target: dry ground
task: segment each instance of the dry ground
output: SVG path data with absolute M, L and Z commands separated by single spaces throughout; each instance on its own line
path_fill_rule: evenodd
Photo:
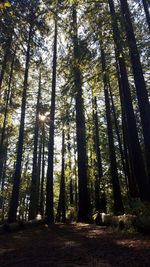
M 71 224 L 69 225 L 57 224 L 49 226 L 45 225 L 30 229 L 13 233 L 7 233 L 0 236 L 0 267 L 68 267 L 78 267 L 82 266 L 89 267 L 142 267 L 150 267 L 150 237 L 137 234 L 121 234 L 113 231 L 105 227 L 85 224 Z

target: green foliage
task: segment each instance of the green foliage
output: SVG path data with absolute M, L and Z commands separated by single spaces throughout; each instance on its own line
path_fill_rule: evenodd
M 11 2 L 6 0 L 4 1 L 0 1 L 0 9 L 3 9 L 11 7 Z
M 131 199 L 130 204 L 131 208 L 130 211 L 133 215 L 134 214 L 138 216 L 139 215 L 150 216 L 150 203 L 146 202 L 141 202 L 140 199 Z

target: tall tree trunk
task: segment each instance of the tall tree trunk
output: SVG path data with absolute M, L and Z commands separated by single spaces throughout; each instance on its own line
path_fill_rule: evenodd
M 129 145 L 130 141 L 129 135 L 130 136 L 128 125 L 128 122 L 125 110 L 125 106 L 126 104 L 124 103 L 125 99 L 123 96 L 122 84 L 122 80 L 120 74 L 118 62 L 117 57 L 117 53 L 115 48 L 115 50 L 116 66 L 118 82 L 120 99 L 122 116 L 122 124 L 123 142 L 124 151 L 125 163 L 125 171 L 128 181 L 129 193 L 131 197 L 139 197 L 139 193 L 138 191 L 137 184 L 135 176 L 134 167 L 134 162 L 132 156 L 132 149 L 130 143 Z M 132 109 L 133 111 L 133 108 Z
M 10 50 L 12 42 L 12 34 L 11 32 L 6 45 L 3 61 L 2 64 L 2 66 L 0 74 L 0 100 L 1 98 L 2 84 L 6 68 L 8 59 L 10 54 Z M 1 109 L 0 111 L 1 113 Z
M 101 43 L 101 53 L 102 69 L 103 75 L 104 91 L 106 110 L 107 125 L 108 137 L 109 147 L 110 165 L 111 173 L 113 189 L 114 203 L 114 213 L 116 214 L 123 213 L 124 211 L 123 203 L 122 200 L 120 187 L 118 174 L 117 167 L 116 156 L 114 144 L 113 131 L 111 115 L 110 103 L 109 94 L 108 90 L 109 86 L 108 80 L 106 72 L 106 65 L 105 54 Z
M 48 153 L 48 164 L 47 175 L 46 194 L 46 214 L 45 212 L 46 217 L 49 222 L 53 222 L 54 220 L 54 213 L 53 194 L 53 167 L 54 147 L 54 129 L 55 109 L 55 105 L 56 85 L 56 77 L 57 57 L 57 17 L 55 20 L 55 29 L 54 40 L 53 59 L 53 64 L 52 83 L 51 101 L 50 120 L 49 136 Z
M 38 143 L 39 125 L 39 119 L 40 107 L 41 89 L 41 70 L 40 68 L 39 75 L 39 83 L 37 100 L 36 111 L 36 115 L 34 133 L 34 142 L 33 157 L 32 174 L 31 187 L 30 192 L 31 190 L 30 198 L 29 215 L 29 220 L 31 220 L 35 218 L 37 213 L 38 201 L 38 178 L 39 176 L 37 162 L 37 153 Z
M 150 6 L 150 3 L 149 5 L 150 1 L 148 4 L 148 1 L 150 0 L 142 0 L 143 5 L 146 16 L 147 22 L 149 29 L 150 32 L 150 15 L 148 7 Z
M 76 150 L 76 140 L 75 135 L 73 135 L 73 139 L 74 143 L 73 141 L 74 153 L 74 169 L 75 183 L 75 189 L 74 187 L 75 195 L 75 208 L 77 214 L 78 208 L 78 195 L 79 197 L 78 190 L 78 180 L 77 165 Z
M 43 218 L 44 214 L 44 185 L 45 169 L 45 129 L 44 124 L 43 122 L 42 131 L 42 170 L 41 179 L 40 194 L 40 213 L 42 216 Z
M 6 98 L 6 100 L 4 114 L 4 118 L 2 130 L 1 134 L 0 145 L 0 181 L 1 179 L 1 178 L 3 170 L 3 164 L 4 160 L 5 150 L 6 149 L 5 146 L 4 142 L 6 134 L 6 128 L 8 113 L 9 102 L 11 89 L 11 86 L 13 74 L 14 61 L 15 55 L 14 53 L 12 60 L 10 71 L 9 79 L 8 84 L 8 88 Z
M 149 201 L 150 199 L 150 189 L 145 170 L 143 159 L 139 142 L 135 118 L 132 103 L 130 90 L 127 72 L 125 62 L 121 45 L 121 40 L 119 31 L 116 19 L 116 16 L 113 2 L 112 0 L 108 0 L 109 4 L 112 21 L 113 31 L 114 41 L 115 41 L 117 57 L 118 61 L 119 71 L 121 79 L 122 97 L 123 95 L 125 111 L 128 125 L 128 133 L 131 150 L 132 154 L 133 166 L 135 175 L 138 185 L 139 189 L 140 197 L 142 201 Z
M 77 25 L 77 16 L 76 7 L 77 6 L 73 5 L 73 11 L 72 15 L 73 23 L 73 36 L 74 60 L 75 64 L 74 65 L 74 84 L 75 88 L 76 116 L 77 141 L 78 166 L 78 178 L 79 194 L 78 215 L 78 221 L 80 221 L 85 222 L 89 220 L 90 206 L 90 199 L 88 190 L 87 165 L 86 141 L 85 124 L 84 106 L 83 99 L 82 84 L 81 77 L 81 73 L 79 65 L 79 48 L 78 44 Z
M 2 175 L 1 188 L 1 194 L 2 198 L 1 202 L 2 201 L 1 205 L 2 215 L 2 221 L 4 221 L 5 215 L 5 199 L 4 195 L 5 191 L 5 181 L 6 175 L 7 161 L 7 152 L 6 150 L 6 155 L 5 159 L 4 164 Z
M 149 176 L 149 185 L 150 183 L 150 106 L 148 97 L 148 93 L 146 89 L 146 86 L 143 73 L 138 50 L 137 46 L 131 18 L 129 7 L 127 1 L 128 0 L 120 0 L 122 13 L 125 23 L 126 35 L 128 43 L 130 56 L 132 65 L 132 67 L 134 78 L 136 89 L 139 107 L 141 119 L 141 122 L 143 130 L 144 142 L 145 146 L 146 158 L 147 168 Z
M 96 96 L 92 96 L 93 108 L 93 114 L 94 130 L 93 128 L 94 134 L 94 148 L 96 155 L 96 160 L 95 164 L 94 164 L 96 168 L 95 171 L 95 204 L 96 210 L 101 211 L 107 210 L 106 209 L 106 207 L 102 207 L 102 204 L 100 200 L 101 195 L 100 188 L 100 182 L 103 174 L 102 167 L 102 163 L 100 147 L 99 129 L 98 119 L 97 104 L 97 100 Z
M 71 174 L 71 139 L 70 134 L 69 119 L 69 115 L 67 111 L 67 122 L 68 132 L 67 136 L 68 146 L 67 144 L 68 156 L 69 160 L 68 165 L 69 171 Z M 69 189 L 70 205 L 72 206 L 74 203 L 74 187 L 72 175 L 73 174 L 69 175 Z
M 5 106 L 4 116 L 4 120 L 2 130 L 0 145 L 0 149 L 3 145 L 3 143 L 5 135 L 6 126 L 8 113 L 9 101 L 11 89 L 11 86 L 13 74 L 14 63 L 15 55 L 14 53 L 12 60 L 10 71 L 9 79 L 8 83 L 8 87 Z
M 62 157 L 61 174 L 60 189 L 59 198 L 58 207 L 56 219 L 58 220 L 56 221 L 60 221 L 65 222 L 66 220 L 66 205 L 65 188 L 65 135 L 64 130 L 63 128 L 62 135 Z
M 26 187 L 26 191 L 25 193 L 25 188 L 23 194 L 20 195 L 19 208 L 19 219 L 24 220 L 25 208 L 25 202 L 26 196 L 28 191 Z M 23 181 L 23 184 L 26 179 L 28 174 L 26 173 L 28 173 L 29 159 L 29 153 L 26 160 L 26 163 L 25 161 L 24 165 L 22 169 L 24 170 L 22 176 L 22 183 Z
M 27 46 L 26 59 L 25 69 L 24 80 L 22 97 L 21 114 L 20 122 L 19 135 L 17 149 L 17 157 L 14 175 L 13 176 L 13 187 L 12 194 L 11 198 L 9 211 L 8 218 L 9 222 L 14 222 L 16 219 L 17 210 L 18 206 L 19 198 L 19 194 L 21 175 L 21 167 L 23 151 L 24 133 L 25 114 L 26 108 L 26 100 L 28 81 L 29 64 L 30 58 L 30 47 L 32 35 L 32 30 L 33 26 L 31 24 L 30 26 L 28 40 Z
M 108 91 L 107 87 L 106 86 L 108 85 L 105 85 L 104 88 L 105 97 L 106 109 L 107 124 L 108 136 L 109 146 L 110 162 L 111 172 L 113 189 L 114 203 L 114 213 L 116 214 L 123 213 L 124 211 L 120 188 L 118 175 L 117 168 L 116 156 L 115 151 L 113 135 L 112 124 L 110 110 L 110 103 Z
M 122 115 L 123 134 L 123 138 L 124 152 L 126 163 L 126 170 L 128 183 L 129 193 L 129 197 L 134 198 L 135 198 L 139 197 L 139 193 L 138 186 L 135 175 L 134 163 L 132 153 L 130 142 L 128 126 L 126 119 L 125 112 L 123 112 Z
M 124 211 L 120 188 L 118 175 L 116 157 L 114 143 L 113 134 L 111 117 L 110 110 L 110 103 L 108 91 L 108 90 L 105 84 L 104 89 L 105 96 L 106 110 L 107 124 L 108 136 L 109 146 L 110 162 L 111 172 L 113 189 L 114 203 L 114 213 L 116 214 L 123 213 Z
M 109 84 L 109 92 L 111 101 L 113 114 L 114 118 L 114 123 L 117 137 L 118 141 L 120 155 L 121 157 L 121 161 L 123 169 L 123 171 L 125 175 L 125 180 L 127 189 L 128 191 L 128 186 L 126 174 L 126 168 L 125 164 L 124 153 L 123 151 L 121 139 L 119 129 L 117 118 L 116 113 L 114 102 L 111 88 L 110 83 Z
M 43 167 L 42 164 L 43 164 L 42 159 L 43 142 L 44 141 L 43 138 L 44 138 L 43 135 L 44 134 L 45 134 L 45 128 L 44 123 L 45 123 L 43 120 L 42 132 L 42 133 L 39 143 L 39 152 L 38 156 L 37 171 L 37 175 L 38 173 L 37 178 L 37 203 L 36 210 L 37 214 L 40 213 L 40 190 L 41 188 L 40 189 L 41 184 L 40 186 L 41 178 L 41 168 Z M 43 134 L 43 130 L 44 132 Z

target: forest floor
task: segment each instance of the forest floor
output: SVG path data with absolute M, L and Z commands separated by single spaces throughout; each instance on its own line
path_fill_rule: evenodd
M 150 237 L 139 234 L 127 234 L 115 231 L 109 228 L 99 226 L 77 223 L 79 224 L 66 224 L 44 225 L 12 233 L 6 233 L 0 236 L 0 267 L 69 267 L 125 267 L 150 267 Z

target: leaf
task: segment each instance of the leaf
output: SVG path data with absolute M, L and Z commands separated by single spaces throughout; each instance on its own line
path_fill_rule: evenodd
M 11 3 L 8 1 L 7 1 L 4 3 L 4 7 L 11 7 Z
M 0 9 L 4 9 L 8 7 L 11 7 L 11 3 L 8 1 L 6 1 L 3 3 L 0 2 Z

